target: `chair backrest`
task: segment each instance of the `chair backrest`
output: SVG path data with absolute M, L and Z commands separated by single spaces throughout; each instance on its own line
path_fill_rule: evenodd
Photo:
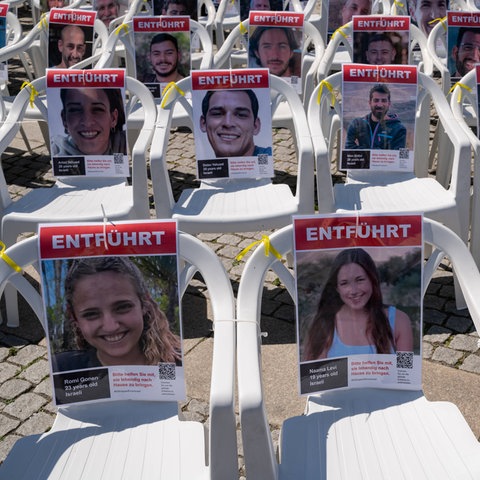
M 426 177 L 429 173 L 428 169 L 435 159 L 436 163 L 436 180 L 450 190 L 451 194 L 459 200 L 467 195 L 470 176 L 470 146 L 463 132 L 451 119 L 451 110 L 445 97 L 435 80 L 423 73 L 418 72 L 418 89 L 416 119 L 414 137 L 414 172 L 417 177 Z M 333 96 L 341 91 L 342 72 L 338 72 L 325 79 L 326 84 L 320 84 L 313 93 L 308 108 L 309 125 L 321 125 L 317 128 L 312 128 L 312 140 L 314 145 L 316 160 L 318 207 L 320 212 L 328 212 L 334 209 L 333 189 L 330 174 L 330 168 L 335 159 L 333 155 L 335 140 L 340 141 L 341 127 L 341 100 L 338 96 L 333 101 Z M 431 101 L 434 104 L 443 133 L 439 142 L 430 146 Z M 367 182 L 369 177 L 373 183 L 381 178 L 383 172 L 363 172 L 354 174 L 350 171 L 350 175 Z M 462 210 L 468 211 L 468 206 L 463 206 Z M 461 200 L 462 205 L 466 202 Z
M 427 40 L 427 50 L 436 70 L 440 72 L 443 90 L 445 95 L 447 95 L 451 86 L 451 77 L 447 65 L 447 28 L 445 22 L 438 22 L 434 27 L 430 33 Z
M 353 49 L 348 39 L 352 37 L 352 21 L 341 28 L 341 32 L 336 32 L 327 45 L 324 55 L 320 63 L 317 73 L 317 79 L 319 82 L 332 73 L 332 68 L 334 65 L 335 57 L 339 50 L 343 50 L 348 56 L 350 62 L 353 58 Z M 415 64 L 419 65 L 421 71 L 430 76 L 433 76 L 433 71 L 434 63 L 430 56 L 427 46 L 427 42 L 425 37 L 421 31 L 415 25 L 410 24 L 409 64 Z
M 156 128 L 154 147 L 151 153 L 151 169 L 156 211 L 156 215 L 160 218 L 170 218 L 175 203 L 172 189 L 168 174 L 167 157 L 168 142 L 173 115 L 177 104 L 186 111 L 186 126 L 193 130 L 193 112 L 191 103 L 186 97 L 191 91 L 191 81 L 189 77 L 178 82 L 176 89 L 172 89 L 163 97 Z M 294 138 L 297 152 L 297 164 L 296 197 L 303 211 L 309 211 L 313 206 L 312 202 L 313 188 L 312 180 L 313 170 L 313 152 L 309 128 L 300 98 L 291 86 L 280 78 L 269 74 L 270 87 L 272 99 L 272 118 L 276 109 L 284 100 L 290 109 L 294 127 L 292 134 Z
M 316 28 L 310 22 L 304 21 L 304 36 L 302 56 L 302 97 L 306 105 L 316 83 L 315 76 L 325 52 L 325 46 L 321 36 Z M 212 68 L 218 69 L 227 68 L 242 68 L 238 63 L 248 64 L 248 55 L 247 46 L 244 45 L 245 50 L 236 51 L 234 56 L 232 51 L 238 43 L 242 43 L 244 39 L 244 32 L 249 30 L 249 19 L 242 22 L 232 30 L 221 47 L 214 56 Z M 311 46 L 314 50 L 314 54 L 311 53 Z M 241 60 L 238 58 L 241 53 Z
M 157 115 L 157 111 L 154 99 L 147 88 L 141 83 L 130 77 L 126 77 L 126 90 L 129 94 L 129 100 L 126 106 L 127 124 L 130 113 L 141 105 L 143 113 L 143 125 L 139 135 L 134 144 L 130 145 L 131 157 L 131 173 L 134 199 L 134 203 L 142 213 L 142 218 L 149 218 L 148 197 L 148 189 L 146 163 L 149 148 L 153 134 Z M 47 107 L 43 102 L 43 94 L 46 88 L 46 77 L 41 77 L 22 89 L 15 98 L 11 109 L 0 130 L 0 152 L 4 152 L 10 144 L 21 126 L 21 122 L 30 103 L 31 98 L 45 120 L 47 120 Z M 0 170 L 0 212 L 12 202 L 8 189 L 3 170 Z M 101 184 L 103 180 L 85 176 L 83 177 L 68 177 L 67 183 L 95 187 L 96 183 Z
M 45 16 L 22 39 L 15 43 L 8 45 L 0 50 L 0 62 L 6 62 L 14 57 L 19 56 L 24 66 L 28 65 L 27 56 L 33 67 L 26 69 L 26 75 L 30 81 L 45 75 L 45 71 L 48 66 L 48 16 Z M 84 68 L 92 65 L 99 56 L 99 52 L 105 47 L 108 35 L 105 25 L 100 20 L 96 19 L 94 25 L 95 38 L 91 57 L 84 59 L 71 68 Z
M 115 58 L 119 53 L 119 44 L 121 43 L 124 48 L 125 62 L 128 75 L 134 77 L 136 76 L 135 65 L 135 54 L 136 50 L 133 26 L 133 21 L 129 21 L 114 30 L 109 36 L 105 47 L 101 56 L 95 65 L 95 68 L 107 68 L 113 65 Z M 199 41 L 201 50 L 200 59 L 196 67 L 200 69 L 209 69 L 213 61 L 213 47 L 211 39 L 206 29 L 199 23 L 191 19 L 190 20 L 191 43 L 196 37 Z M 194 61 L 194 55 L 192 55 L 192 61 Z
M 243 271 L 237 297 L 237 370 L 239 405 L 246 470 L 251 477 L 272 480 L 278 478 L 277 473 L 278 468 L 264 402 L 260 353 L 261 337 L 260 325 L 262 298 L 264 291 L 264 282 L 267 274 L 271 269 L 295 301 L 296 297 L 293 271 L 273 254 L 265 255 L 264 245 L 260 245 L 248 260 Z M 474 263 L 470 252 L 462 240 L 448 228 L 437 222 L 424 218 L 423 229 L 425 242 L 433 246 L 433 253 L 424 269 L 423 288 L 424 294 L 439 262 L 445 256 L 449 258 L 458 276 L 459 282 L 477 331 L 480 331 L 480 304 L 478 292 L 480 274 Z M 291 252 L 293 247 L 293 228 L 289 225 L 270 236 L 271 245 L 283 256 Z
M 240 12 L 236 10 L 240 4 L 239 0 L 220 0 L 220 1 L 216 10 L 215 21 L 216 45 L 218 49 L 222 46 L 226 36 L 225 33 L 230 32 L 240 23 Z
M 237 473 L 237 454 L 236 421 L 234 409 L 235 352 L 235 328 L 234 324 L 235 308 L 233 292 L 228 275 L 220 260 L 211 249 L 194 237 L 184 233 L 179 233 L 179 253 L 181 269 L 179 275 L 180 293 L 182 297 L 195 272 L 200 272 L 207 289 L 213 314 L 212 319 L 215 332 L 212 366 L 212 379 L 210 391 L 209 465 L 212 473 L 210 478 L 221 480 L 235 477 Z M 17 272 L 4 260 L 0 258 L 0 294 L 4 289 L 7 282 L 12 282 L 25 299 L 46 330 L 43 302 L 41 296 L 22 274 Z M 23 267 L 34 264 L 38 261 L 38 237 L 35 235 L 8 248 L 5 254 L 17 265 Z
M 474 155 L 473 176 L 472 200 L 471 207 L 471 233 L 470 242 L 472 254 L 475 260 L 477 265 L 480 265 L 480 161 L 480 140 L 478 136 L 478 101 L 476 71 L 475 68 L 461 79 L 450 96 L 450 104 L 453 114 L 454 119 L 467 135 L 471 143 Z

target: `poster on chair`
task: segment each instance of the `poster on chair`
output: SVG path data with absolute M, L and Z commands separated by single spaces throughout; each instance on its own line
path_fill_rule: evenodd
M 46 79 L 47 87 L 48 119 L 53 170 L 54 176 L 129 177 L 129 160 L 128 160 L 125 101 L 125 69 L 78 70 L 70 69 L 47 69 Z
M 297 328 L 300 394 L 304 395 L 337 388 L 376 387 L 399 389 L 416 389 L 421 387 L 422 289 L 423 261 L 422 214 L 374 214 L 360 215 L 326 214 L 322 215 L 294 217 L 294 244 L 297 303 Z
M 9 3 L 0 3 L 0 48 L 6 47 L 7 27 L 7 15 L 9 7 Z M 8 66 L 7 62 L 2 62 L 0 65 L 0 83 L 7 82 L 8 80 Z
M 447 11 L 447 65 L 453 83 L 457 82 L 476 66 L 480 61 L 480 11 L 465 12 L 455 11 Z
M 413 172 L 414 164 L 414 141 L 417 95 L 417 67 L 406 65 L 385 65 L 343 64 L 342 69 L 342 147 L 340 163 L 340 170 L 371 170 L 389 172 Z
M 352 28 L 353 50 L 353 63 L 376 65 L 403 64 L 407 65 L 409 62 L 409 50 L 410 16 L 403 16 L 371 15 L 373 16 L 354 16 Z
M 191 65 L 190 38 L 190 17 L 186 16 L 168 17 L 142 17 L 133 18 L 133 27 L 135 43 L 135 64 L 136 78 L 147 86 L 155 98 L 159 98 L 166 87 L 172 82 L 176 82 L 190 75 Z
M 55 404 L 60 405 L 89 401 L 114 400 L 156 400 L 175 401 L 185 399 L 181 318 L 179 293 L 177 224 L 174 220 L 119 221 L 114 223 L 41 224 L 39 228 L 40 271 L 45 313 L 48 349 Z
M 234 69 L 232 70 L 196 70 L 191 72 L 194 133 L 197 164 L 197 177 L 202 180 L 229 179 L 270 178 L 274 176 L 272 148 L 272 132 L 269 79 L 268 69 Z
M 150 9 L 155 16 L 189 16 L 193 21 L 198 21 L 198 0 L 146 0 L 150 6 Z
M 249 17 L 248 42 L 248 68 L 267 68 L 271 74 L 280 77 L 292 86 L 298 93 L 302 93 L 302 66 L 303 34 L 304 14 L 292 12 L 272 12 L 252 11 Z
M 94 24 L 97 14 L 95 11 L 79 10 L 69 10 L 61 8 L 54 8 L 49 12 L 48 49 L 48 67 L 53 68 L 71 68 L 80 62 L 92 56 L 94 33 Z

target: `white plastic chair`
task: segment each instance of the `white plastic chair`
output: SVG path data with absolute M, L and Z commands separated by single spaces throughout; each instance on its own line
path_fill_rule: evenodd
M 480 164 L 480 140 L 477 133 L 478 107 L 476 72 L 475 68 L 462 78 L 452 93 L 450 99 L 450 104 L 455 122 L 462 128 L 468 137 L 471 143 L 474 155 L 473 176 L 473 184 L 471 202 L 470 248 L 477 265 L 480 269 Z M 472 131 L 473 126 L 476 132 Z
M 321 36 L 317 29 L 310 23 L 307 20 L 304 24 L 304 37 L 302 59 L 302 92 L 301 97 L 305 106 L 307 105 L 316 83 L 316 74 L 325 51 L 325 47 Z M 244 31 L 248 31 L 249 25 L 249 20 L 245 20 L 234 28 L 214 57 L 213 62 L 213 68 L 217 69 L 228 68 L 241 68 L 248 65 L 248 53 L 245 45 L 245 49 L 234 51 L 235 45 L 242 41 Z M 274 126 L 287 128 L 291 129 L 293 125 L 288 110 L 278 109 L 273 121 Z M 314 48 L 314 54 L 309 52 L 309 46 Z
M 280 78 L 269 75 L 271 92 L 273 96 L 285 100 L 290 106 L 295 129 L 292 135 L 295 139 L 298 161 L 296 192 L 294 196 L 288 184 L 273 184 L 271 179 L 225 179 L 201 182 L 200 188 L 188 189 L 183 190 L 178 201 L 174 200 L 172 188 L 168 174 L 167 151 L 173 112 L 179 101 L 188 114 L 189 121 L 187 126 L 193 130 L 192 117 L 192 105 L 178 91 L 188 93 L 191 88 L 190 77 L 178 82 L 178 89 L 172 90 L 159 113 L 151 154 L 151 171 L 156 213 L 157 218 L 177 218 L 180 229 L 193 234 L 219 232 L 238 232 L 259 231 L 281 227 L 289 223 L 292 215 L 301 212 L 312 213 L 314 209 L 313 152 L 309 129 L 300 99 L 292 87 Z M 277 104 L 274 97 L 273 108 Z
M 414 172 L 348 171 L 346 182 L 332 185 L 331 174 L 333 143 L 339 133 L 341 113 L 338 100 L 332 109 L 332 93 L 325 87 L 318 103 L 320 85 L 314 92 L 309 104 L 308 117 L 310 125 L 320 125 L 318 129 L 312 128 L 312 138 L 314 146 L 316 161 L 318 208 L 320 212 L 348 212 L 357 210 L 361 212 L 424 212 L 427 217 L 440 221 L 457 233 L 466 244 L 470 220 L 469 215 L 470 165 L 471 151 L 470 142 L 462 129 L 452 119 L 451 110 L 440 88 L 433 79 L 419 71 L 418 76 L 419 92 L 417 98 L 417 105 L 414 146 Z M 440 144 L 437 149 L 430 151 L 429 140 L 431 100 L 438 115 L 438 122 L 444 130 Z M 338 92 L 341 90 L 341 72 L 327 77 L 326 81 Z M 436 157 L 435 176 L 429 175 L 429 156 Z
M 2 218 L 0 238 L 8 246 L 14 244 L 21 233 L 36 232 L 39 223 L 49 222 L 82 221 L 98 221 L 106 216 L 109 220 L 136 218 L 146 218 L 150 217 L 149 208 L 146 162 L 153 134 L 156 117 L 156 108 L 155 103 L 148 89 L 143 84 L 127 76 L 126 90 L 141 103 L 144 116 L 141 131 L 134 145 L 130 145 L 131 153 L 131 185 L 127 184 L 126 179 L 118 178 L 62 177 L 52 188 L 43 188 L 33 189 L 19 200 L 13 201 L 9 193 L 3 171 L 0 171 L 0 211 Z M 18 131 L 30 101 L 30 87 L 26 87 L 17 95 L 7 119 L 0 129 L 0 152 L 4 152 Z M 10 326 L 18 325 L 18 312 L 16 306 L 16 296 L 10 297 L 7 290 L 7 318 Z M 45 76 L 31 83 L 37 92 L 42 93 L 46 85 Z M 46 119 L 46 108 L 40 98 L 35 100 L 36 106 Z M 129 109 L 127 105 L 127 122 Z
M 434 64 L 435 69 L 440 72 L 442 87 L 445 95 L 447 95 L 451 87 L 451 76 L 447 64 L 447 32 L 446 21 L 444 22 L 438 22 L 429 34 L 427 41 L 427 51 Z
M 234 406 L 235 342 L 234 306 L 231 284 L 220 260 L 209 248 L 193 237 L 179 233 L 179 253 L 185 267 L 180 275 L 182 296 L 195 270 L 199 270 L 207 287 L 213 311 L 214 339 L 209 411 L 210 415 L 208 434 L 201 423 L 182 420 L 177 402 L 143 401 L 110 401 L 87 404 L 73 404 L 58 407 L 56 419 L 51 430 L 41 435 L 34 435 L 18 440 L 0 469 L 0 477 L 17 480 L 64 479 L 75 480 L 126 479 L 174 479 L 183 480 L 202 479 L 221 480 L 238 478 L 236 425 Z M 25 266 L 38 260 L 38 238 L 34 236 L 9 248 L 6 254 L 19 265 Z M 39 318 L 43 318 L 42 302 L 38 293 L 27 288 L 22 292 Z M 0 287 L 4 287 L 6 280 L 14 283 L 14 277 L 23 278 L 0 259 Z M 20 289 L 27 281 L 16 283 Z
M 237 299 L 237 358 L 239 409 L 247 478 L 267 480 L 300 479 L 304 480 L 411 479 L 419 480 L 436 479 L 480 479 L 480 445 L 457 407 L 453 403 L 427 401 L 421 390 L 415 391 L 360 388 L 324 392 L 308 397 L 305 415 L 286 419 L 281 430 L 278 460 L 275 454 L 264 403 L 262 380 L 260 316 L 264 279 L 271 268 L 295 300 L 296 295 L 292 272 L 272 254 L 267 257 L 263 244 L 252 254 L 245 266 L 241 279 Z M 434 247 L 433 265 L 426 266 L 423 287 L 424 293 L 441 257 L 447 256 L 453 264 L 476 329 L 480 332 L 480 275 L 464 242 L 446 227 L 429 219 L 424 219 L 424 240 Z M 270 236 L 272 246 L 282 255 L 292 251 L 293 231 L 290 225 Z
M 239 0 L 220 0 L 216 12 L 214 25 L 215 37 L 215 44 L 219 50 L 225 40 L 225 34 L 230 32 L 240 23 Z
M 326 48 L 325 53 L 320 63 L 317 73 L 317 82 L 323 80 L 334 71 L 338 71 L 343 63 L 351 63 L 353 58 L 353 51 L 352 46 L 347 39 L 352 37 L 352 21 L 341 28 L 343 35 L 338 32 L 331 39 Z M 432 77 L 434 64 L 427 48 L 427 42 L 423 33 L 415 25 L 410 24 L 409 64 L 418 64 L 421 71 Z M 420 58 L 417 58 L 418 52 L 418 47 L 420 50 Z

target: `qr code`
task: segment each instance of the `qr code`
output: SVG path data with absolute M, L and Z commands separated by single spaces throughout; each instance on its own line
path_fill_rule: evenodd
M 114 164 L 123 164 L 123 160 L 124 154 L 122 153 L 115 153 L 113 154 L 114 160 Z
M 291 84 L 293 85 L 297 85 L 298 83 L 298 77 L 296 76 L 291 76 Z
M 268 163 L 268 154 L 258 154 L 257 158 L 259 166 L 260 165 L 267 165 Z
M 163 363 L 159 364 L 159 376 L 160 380 L 175 380 L 176 378 L 176 367 L 175 363 Z
M 397 362 L 397 368 L 413 369 L 413 359 L 414 355 L 413 352 L 397 352 L 396 356 Z
M 406 148 L 400 148 L 399 151 L 399 159 L 408 159 L 409 157 L 409 150 Z

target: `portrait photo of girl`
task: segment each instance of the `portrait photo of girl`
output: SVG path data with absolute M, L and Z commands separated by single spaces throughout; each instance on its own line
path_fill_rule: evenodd
M 375 261 L 365 248 L 349 248 L 334 252 L 327 257 L 324 252 L 315 259 L 310 255 L 299 267 L 299 304 L 303 307 L 299 310 L 300 328 L 300 361 L 304 362 L 360 354 L 393 354 L 399 351 L 406 352 L 420 351 L 417 339 L 420 319 L 420 296 L 418 290 L 412 289 L 411 285 L 419 282 L 421 259 L 420 253 L 414 251 L 404 256 L 386 256 L 383 251 L 381 262 Z
M 182 364 L 182 358 L 176 274 L 175 257 L 170 256 L 138 257 L 110 256 L 81 258 L 66 260 L 54 260 L 42 263 L 42 275 L 49 281 L 43 283 L 52 289 L 46 292 L 48 321 L 53 372 L 58 372 L 116 365 L 156 365 L 163 363 Z

